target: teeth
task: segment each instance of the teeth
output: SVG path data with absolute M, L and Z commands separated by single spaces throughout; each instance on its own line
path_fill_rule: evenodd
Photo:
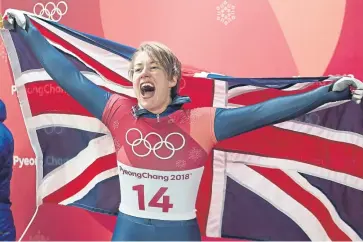
M 153 84 L 149 83 L 143 83 L 142 82 L 141 87 L 149 86 L 150 87 L 154 87 Z

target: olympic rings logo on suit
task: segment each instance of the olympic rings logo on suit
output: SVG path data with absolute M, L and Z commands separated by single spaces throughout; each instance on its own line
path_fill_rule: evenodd
M 34 5 L 33 9 L 33 13 L 37 15 L 45 17 L 56 22 L 60 21 L 62 17 L 63 16 L 67 13 L 68 9 L 67 3 L 64 1 L 59 1 L 56 6 L 55 3 L 51 2 L 49 2 L 45 5 L 41 4 L 43 3 L 38 3 Z M 65 8 L 63 13 L 60 7 L 62 4 Z M 37 7 L 40 7 L 41 9 L 38 14 L 37 11 Z M 55 13 L 56 14 L 60 16 L 56 19 L 54 17 Z M 52 10 L 50 10 L 49 11 L 48 6 L 52 6 Z
M 126 132 L 125 137 L 127 144 L 129 144 L 132 148 L 133 153 L 137 156 L 140 157 L 144 157 L 148 156 L 151 152 L 155 153 L 153 154 L 160 159 L 169 159 L 174 156 L 175 152 L 182 149 L 185 145 L 185 139 L 183 135 L 177 132 L 174 132 L 167 135 L 164 140 L 162 136 L 155 132 L 152 132 L 148 133 L 144 138 L 142 133 L 139 129 L 135 128 L 131 128 Z M 182 143 L 179 147 L 176 147 L 170 142 L 167 140 L 172 136 L 176 136 L 174 135 L 181 137 Z M 165 147 L 171 151 L 171 154 L 169 156 L 163 157 L 158 154 L 157 151 L 161 149 L 165 144 Z M 142 144 L 149 150 L 144 154 L 140 154 L 135 151 L 135 147 L 137 147 Z M 130 131 L 135 131 L 139 133 L 140 137 L 131 142 L 130 140 L 129 142 L 129 132 L 132 132 Z M 153 146 L 152 147 L 151 143 L 147 140 L 149 136 L 151 136 L 153 135 L 157 136 L 160 141 L 158 142 Z

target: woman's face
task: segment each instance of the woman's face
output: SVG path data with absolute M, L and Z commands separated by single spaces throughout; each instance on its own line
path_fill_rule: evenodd
M 157 61 L 153 59 L 145 52 L 139 52 L 134 61 L 134 65 L 133 67 L 134 71 L 132 80 L 133 84 L 134 91 L 137 99 L 140 105 L 151 112 L 155 113 L 159 113 L 163 112 L 170 103 L 171 100 L 170 95 L 170 89 L 177 84 L 176 77 L 168 81 L 168 76 L 166 72 L 162 66 Z

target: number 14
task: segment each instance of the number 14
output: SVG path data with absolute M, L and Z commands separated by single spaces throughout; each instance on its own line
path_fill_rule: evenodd
M 170 196 L 164 195 L 168 188 L 162 186 L 149 202 L 148 205 L 150 207 L 155 207 L 162 208 L 162 212 L 167 212 L 170 210 L 169 209 L 173 208 L 173 204 L 170 203 Z M 138 199 L 139 209 L 141 210 L 145 210 L 145 200 L 144 185 L 137 185 L 132 187 L 132 189 L 138 193 Z M 162 202 L 158 201 L 162 198 L 163 198 Z

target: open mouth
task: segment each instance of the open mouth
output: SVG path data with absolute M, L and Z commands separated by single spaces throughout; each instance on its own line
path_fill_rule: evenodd
M 153 96 L 155 92 L 155 87 L 152 83 L 146 82 L 144 84 L 143 82 L 140 86 L 141 96 L 142 94 L 143 98 L 149 98 Z

